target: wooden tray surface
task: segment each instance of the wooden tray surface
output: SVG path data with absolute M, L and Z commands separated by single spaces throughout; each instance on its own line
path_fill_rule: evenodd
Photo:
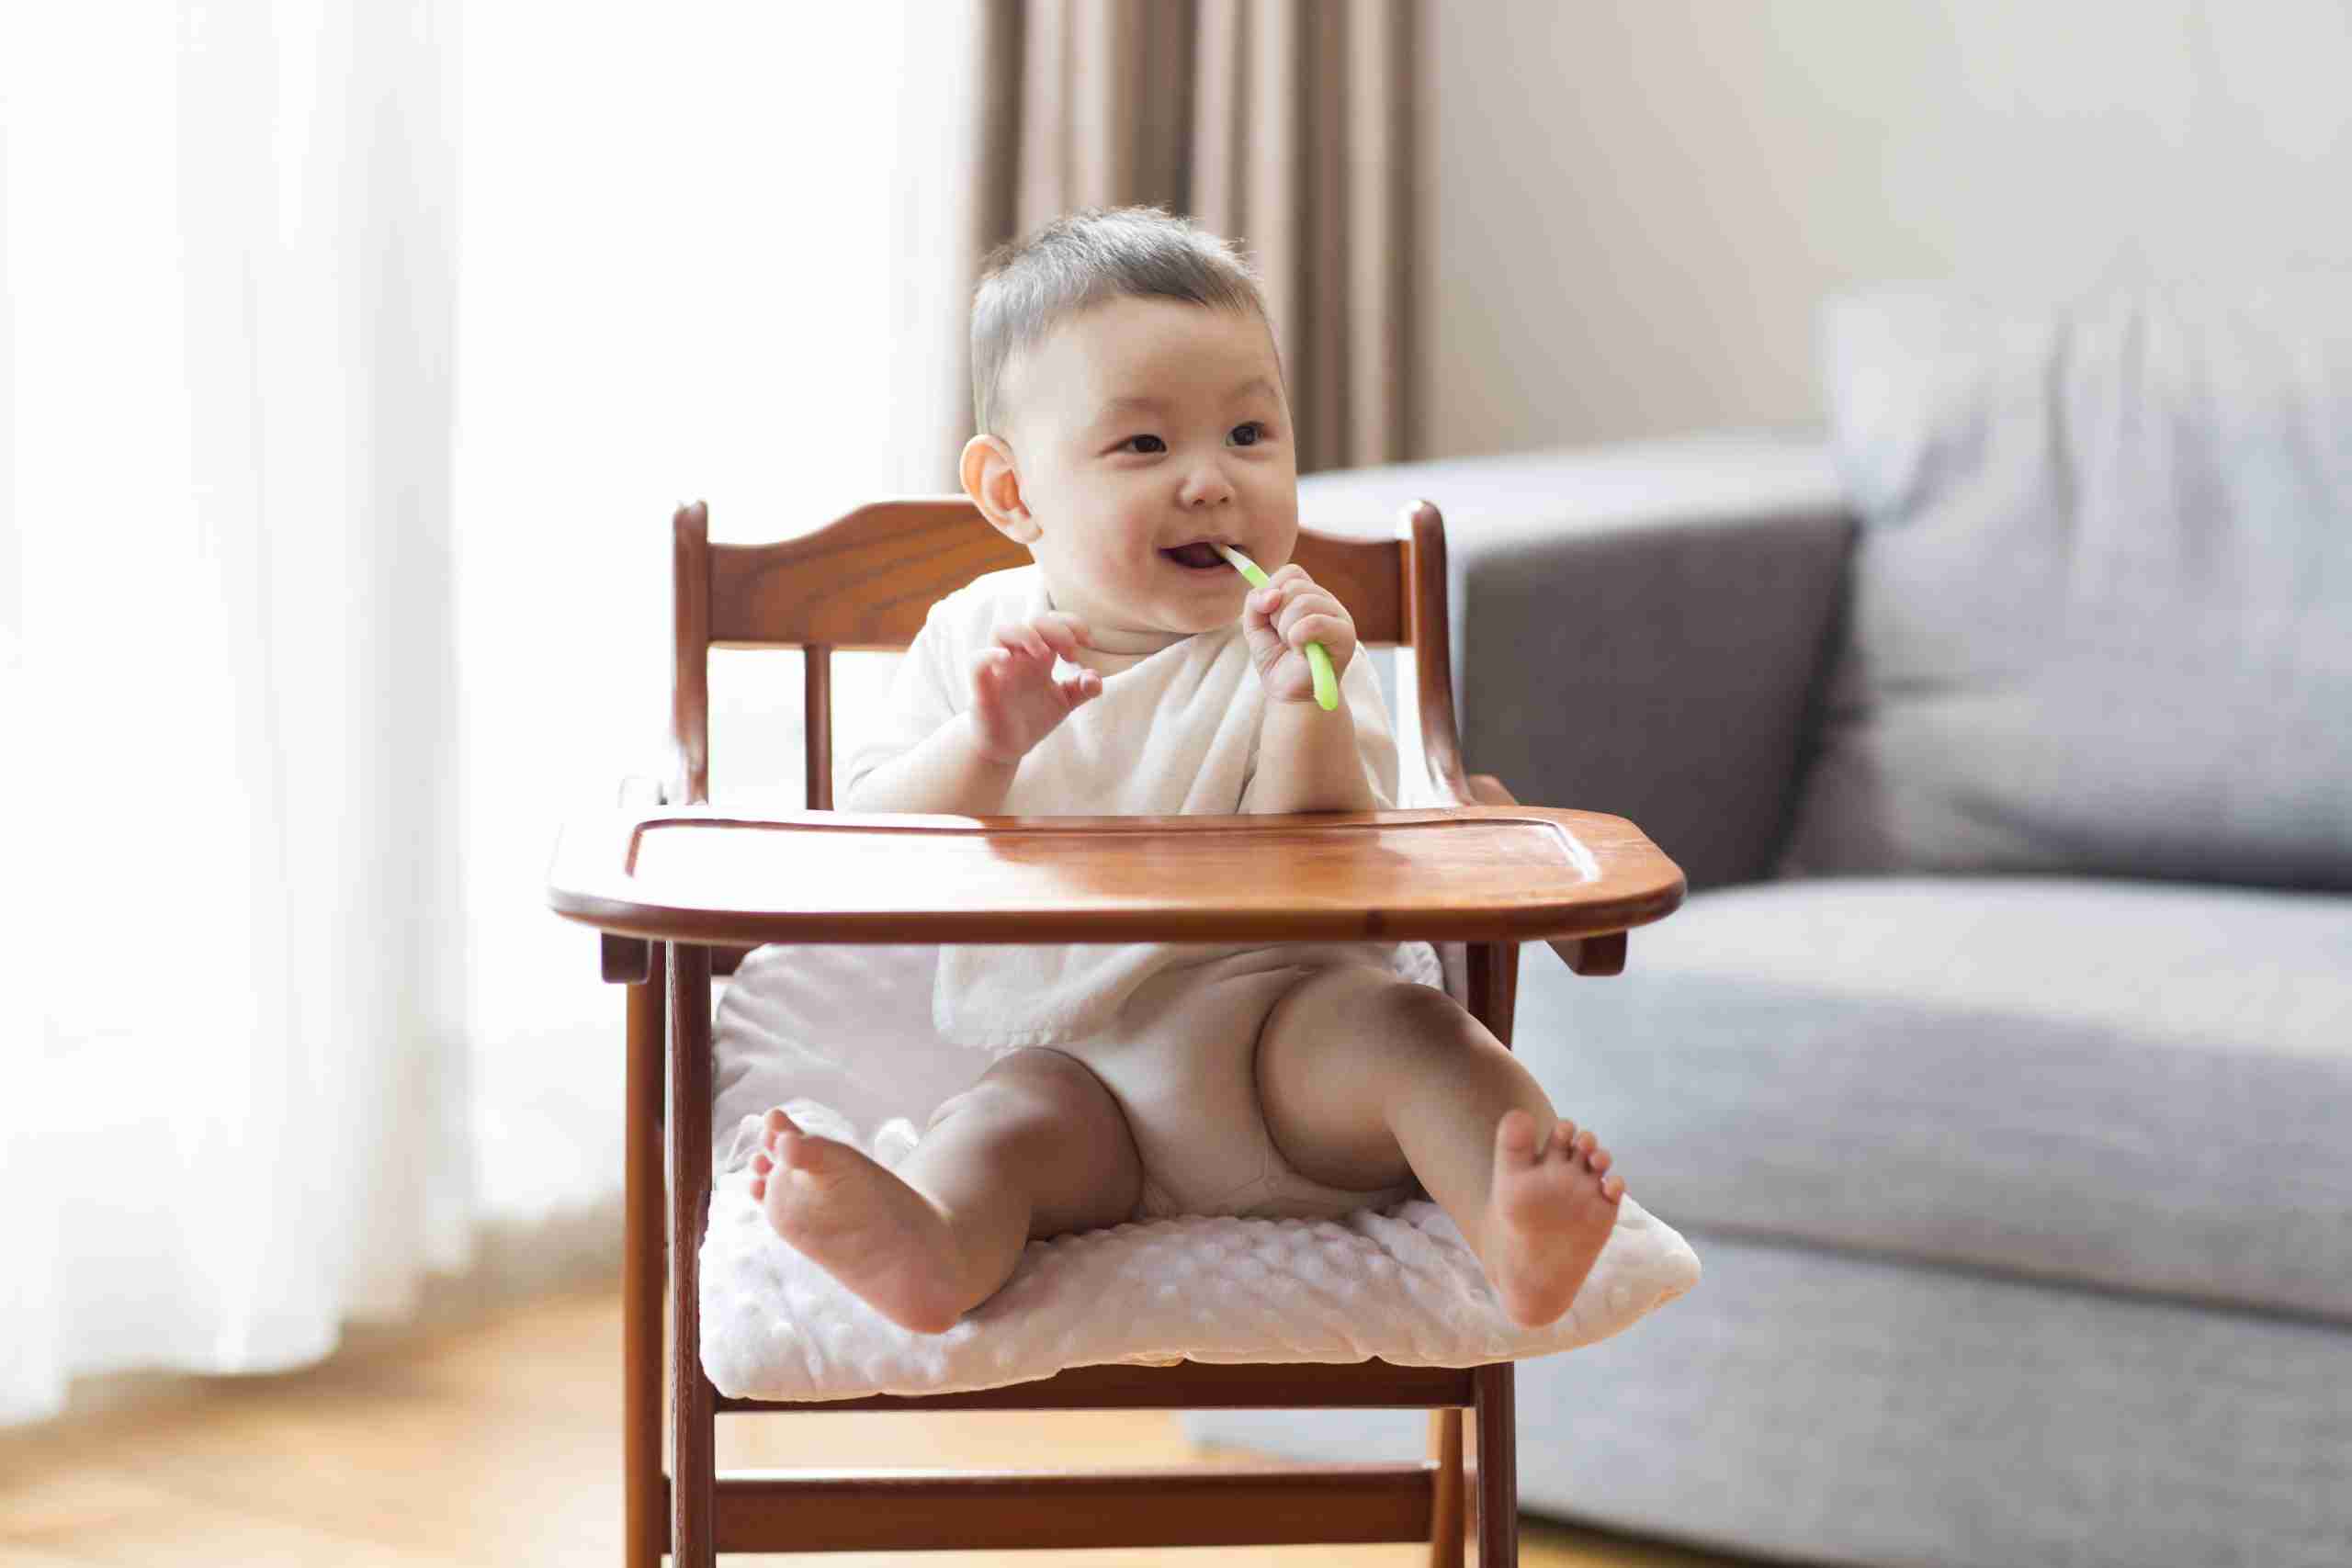
M 1626 819 L 1597 813 L 1518 806 L 1277 816 L 1090 817 L 956 817 L 806 811 L 755 818 L 703 808 L 591 814 L 565 823 L 549 874 L 548 901 L 560 915 L 616 934 L 714 944 L 780 942 L 1042 942 L 1532 940 L 1617 932 L 1663 918 L 1682 902 L 1681 871 Z

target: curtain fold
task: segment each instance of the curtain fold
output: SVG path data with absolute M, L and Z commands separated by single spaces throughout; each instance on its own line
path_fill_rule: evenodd
M 0 29 L 6 154 L 0 187 L 0 313 L 7 336 L 9 474 L 0 489 L 15 680 L 12 769 L 37 826 L 17 855 L 11 898 L 28 914 L 8 969 L 11 1091 L 1 1112 L 9 1287 L 0 1297 L 0 1421 L 54 1412 L 72 1376 L 145 1365 L 228 1373 L 300 1366 L 333 1348 L 345 1318 L 405 1311 L 424 1272 L 464 1263 L 472 1213 L 459 936 L 450 544 L 455 134 L 445 6 L 284 1 L 138 11 L 13 7 Z
M 911 287 L 899 357 L 910 376 L 905 404 L 938 424 L 908 476 L 910 489 L 955 489 L 955 456 L 970 433 L 968 299 L 989 249 L 1077 208 L 1149 203 L 1189 216 L 1241 244 L 1259 268 L 1274 319 L 1298 427 L 1301 471 L 1405 457 L 1414 331 L 1410 285 L 1413 0 L 969 0 L 940 16 L 928 52 L 914 61 L 913 111 L 938 162 L 907 170 L 906 248 L 931 274 Z

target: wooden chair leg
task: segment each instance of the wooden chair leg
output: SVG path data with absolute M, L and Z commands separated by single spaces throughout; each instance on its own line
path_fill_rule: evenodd
M 1510 1362 L 1476 1368 L 1473 1382 L 1476 1423 L 1476 1519 L 1479 1568 L 1516 1568 L 1518 1558 L 1518 1504 L 1516 1480 L 1514 1371 Z
M 1468 995 L 1467 1008 L 1506 1047 L 1510 1043 L 1514 1021 L 1518 957 L 1517 944 L 1491 943 L 1465 943 L 1465 979 Z
M 668 1116 L 671 1179 L 670 1313 L 673 1558 L 676 1568 L 715 1568 L 715 1405 L 699 1355 L 699 1243 L 707 1224 L 710 1185 L 711 1055 L 711 954 L 707 947 L 674 942 L 669 948 L 672 1010 Z
M 1516 1568 L 1518 1534 L 1513 1365 L 1506 1362 L 1476 1368 L 1473 1378 L 1475 1432 L 1475 1523 L 1480 1568 Z M 1470 943 L 1464 949 L 1467 1009 L 1508 1048 L 1512 1037 L 1518 962 L 1517 943 Z
M 624 1568 L 659 1568 L 670 1529 L 662 1508 L 662 1343 L 664 1215 L 660 1122 L 665 1066 L 663 1012 L 667 1004 L 664 947 L 653 943 L 646 979 L 627 987 L 626 1138 L 624 1218 L 623 1351 Z
M 1430 1568 L 1464 1568 L 1465 1534 L 1463 1413 L 1459 1406 L 1431 1410 L 1430 1425 L 1430 1457 L 1436 1463 L 1431 1520 Z

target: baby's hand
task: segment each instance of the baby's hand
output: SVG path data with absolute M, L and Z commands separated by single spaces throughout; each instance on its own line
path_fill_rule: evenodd
M 1345 607 L 1294 561 L 1268 573 L 1267 586 L 1252 590 L 1244 602 L 1244 631 L 1269 702 L 1315 702 L 1313 674 L 1305 651 L 1308 642 L 1320 642 L 1328 654 L 1335 678 L 1343 673 L 1357 646 L 1352 620 Z
M 1016 763 L 1078 706 L 1102 694 L 1102 677 L 1091 668 L 1059 682 L 1052 675 L 1057 655 L 1073 659 L 1076 649 L 1091 646 L 1084 622 L 1066 612 L 1050 612 L 1031 621 L 999 627 L 993 644 L 976 656 L 971 677 L 971 713 L 983 756 L 1001 763 Z

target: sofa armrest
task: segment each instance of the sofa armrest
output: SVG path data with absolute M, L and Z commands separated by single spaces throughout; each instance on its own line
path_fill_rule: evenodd
M 1317 475 L 1301 482 L 1301 521 L 1329 529 L 1387 515 L 1416 496 L 1431 500 L 1444 515 L 1456 704 L 1465 764 L 1500 778 L 1521 799 L 1626 816 L 1681 865 L 1693 889 L 1766 875 L 1783 835 L 1813 701 L 1836 623 L 1855 524 L 1822 441 L 1812 434 L 1707 434 L 1634 446 L 1419 463 Z

